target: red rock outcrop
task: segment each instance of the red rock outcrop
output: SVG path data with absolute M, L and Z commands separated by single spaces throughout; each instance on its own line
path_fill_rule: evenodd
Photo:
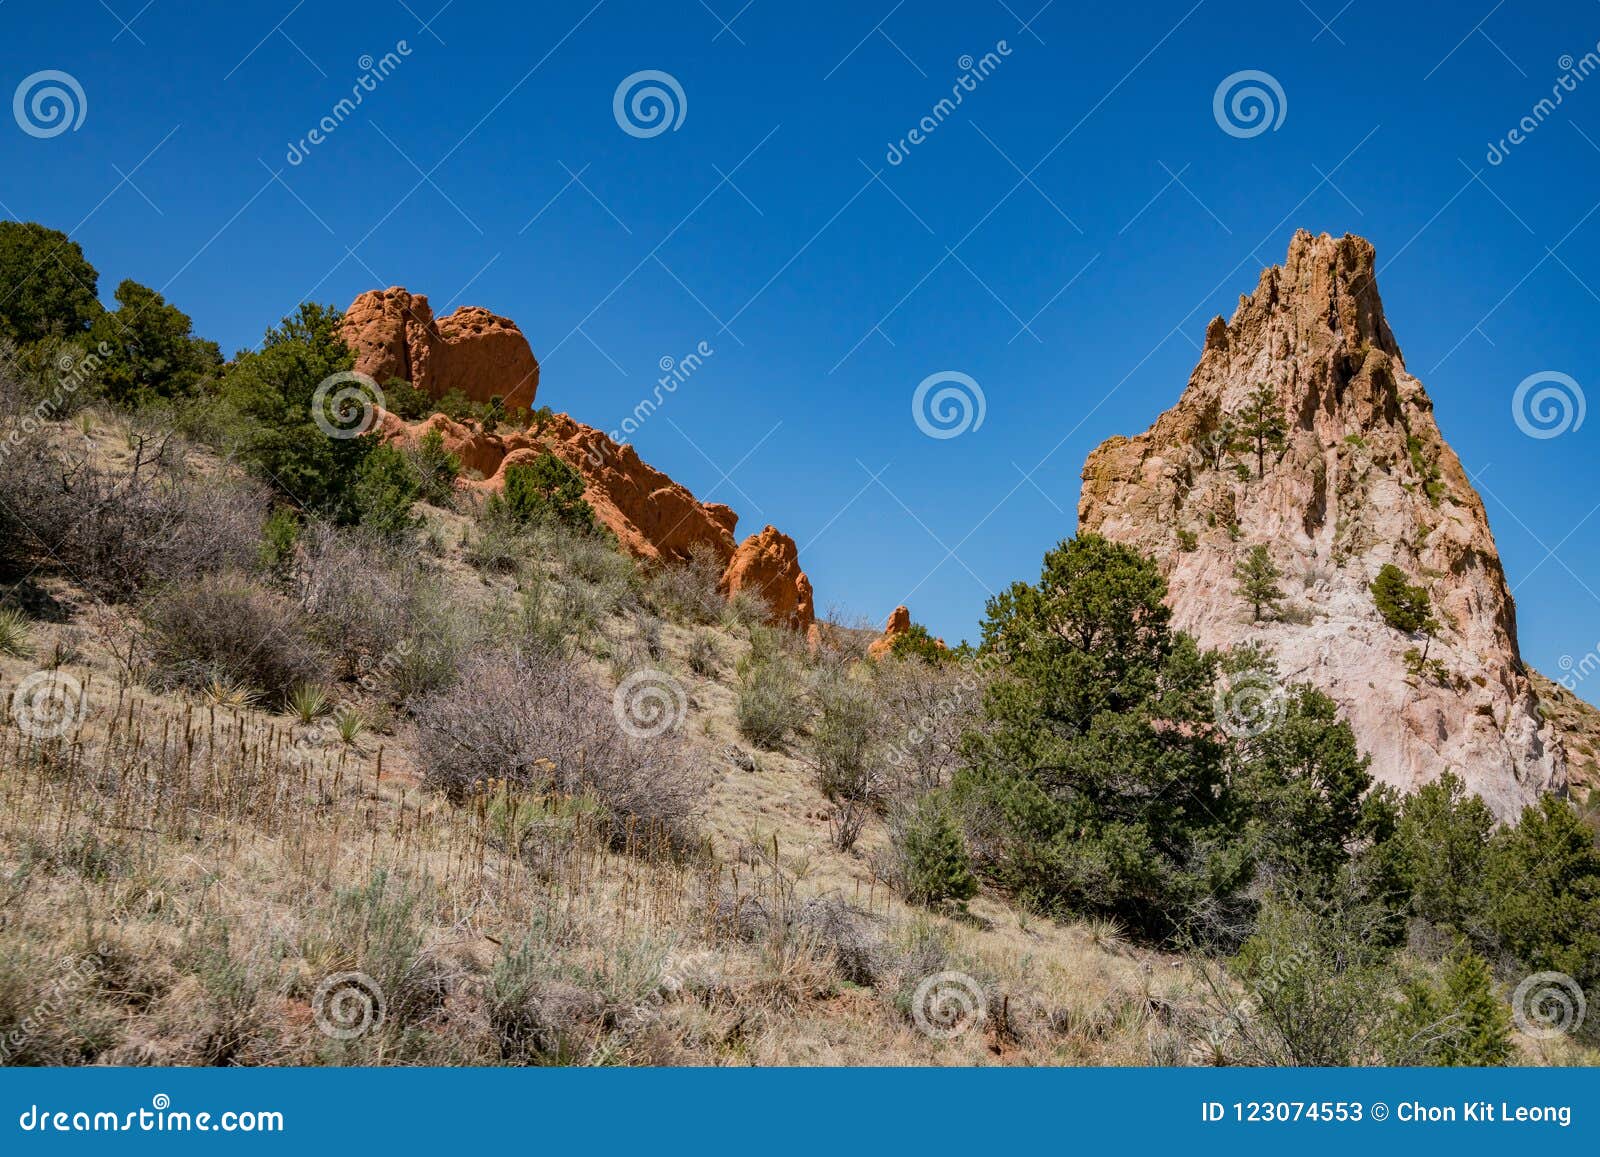
M 443 318 L 435 319 L 426 297 L 398 287 L 362 293 L 346 311 L 343 336 L 356 355 L 355 369 L 372 377 L 380 386 L 397 377 L 437 399 L 456 389 L 475 402 L 487 402 L 498 395 L 508 409 L 531 407 L 538 390 L 539 368 L 528 342 L 514 322 L 477 306 L 463 306 Z
M 479 477 L 460 482 L 464 488 L 487 492 L 501 487 L 505 468 L 549 451 L 577 471 L 585 481 L 585 499 L 628 554 L 652 562 L 686 562 L 697 545 L 709 549 L 723 569 L 720 588 L 728 596 L 742 590 L 757 593 L 771 608 L 771 621 L 809 632 L 815 621 L 811 585 L 800 566 L 794 540 L 770 527 L 736 545 L 737 514 L 725 504 L 700 502 L 688 490 L 641 460 L 632 445 L 615 443 L 605 433 L 559 413 L 536 428 L 486 432 L 478 422 L 457 422 L 440 413 L 413 424 L 380 409 L 378 433 L 386 439 L 412 443 L 437 430 L 446 449 Z M 463 307 L 436 321 L 425 297 L 397 287 L 363 293 L 346 311 L 343 336 L 357 355 L 355 368 L 382 384 L 398 376 L 437 399 L 455 388 L 479 403 L 500 396 L 508 409 L 531 406 L 539 384 L 539 365 L 516 323 L 477 307 Z
M 1180 400 L 1141 435 L 1111 438 L 1090 454 L 1083 471 L 1078 528 L 1135 546 L 1158 559 L 1166 573 L 1175 624 L 1214 649 L 1255 642 L 1273 653 L 1282 682 L 1311 681 L 1338 703 L 1379 779 L 1407 791 L 1452 769 L 1503 818 L 1567 782 L 1565 753 L 1542 713 L 1518 652 L 1514 608 L 1481 499 L 1440 431 L 1423 384 L 1410 375 L 1382 310 L 1371 243 L 1357 237 L 1315 237 L 1303 231 L 1294 236 L 1284 266 L 1268 268 L 1228 322 L 1216 317 L 1207 328 L 1204 352 Z M 1387 562 L 1426 586 L 1441 625 L 1431 641 L 1392 630 L 1379 615 L 1368 585 Z M 1257 622 L 1239 594 L 1235 566 L 1255 545 L 1266 546 L 1286 592 L 1280 611 Z M 1264 382 L 1283 427 L 1282 446 L 1240 452 L 1253 395 Z
M 748 537 L 738 546 L 724 572 L 719 588 L 728 598 L 741 591 L 753 592 L 769 605 L 772 621 L 809 633 L 815 620 L 811 583 L 799 566 L 797 547 L 793 539 L 768 525 L 759 534 Z
M 884 634 L 870 643 L 868 649 L 868 658 L 876 660 L 889 654 L 898 638 L 910 631 L 912 621 L 908 606 L 900 605 L 895 608 L 886 621 Z
M 550 451 L 585 477 L 586 497 L 603 523 L 615 533 L 625 550 L 639 558 L 683 562 L 697 543 L 711 548 L 724 566 L 733 555 L 737 514 L 725 504 L 700 502 L 687 489 L 641 460 L 632 445 L 614 443 L 605 433 L 560 414 L 540 432 Z
M 727 596 L 741 589 L 753 590 L 770 605 L 772 621 L 806 631 L 815 620 L 810 582 L 799 566 L 794 540 L 770 527 L 736 547 L 734 533 L 739 516 L 725 504 L 699 502 L 688 490 L 641 460 L 631 445 L 615 443 L 603 433 L 560 413 L 537 429 L 487 433 L 475 422 L 457 422 L 439 413 L 412 424 L 381 410 L 378 431 L 383 438 L 414 444 L 433 430 L 440 433 L 444 447 L 481 478 L 461 481 L 463 488 L 485 492 L 499 489 L 505 468 L 549 451 L 577 471 L 585 481 L 585 497 L 601 523 L 615 534 L 621 547 L 635 557 L 654 562 L 683 562 L 697 545 L 710 549 L 724 571 L 720 587 Z

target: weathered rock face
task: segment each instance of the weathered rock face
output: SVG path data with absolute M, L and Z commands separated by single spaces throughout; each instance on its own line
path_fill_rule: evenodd
M 699 502 L 688 490 L 641 460 L 632 445 L 615 443 L 603 433 L 562 414 L 541 431 L 550 451 L 585 477 L 586 497 L 603 523 L 615 532 L 625 549 L 639 558 L 685 561 L 696 543 L 710 547 L 725 566 L 733 554 L 737 514 L 724 504 Z
M 477 403 L 499 396 L 508 408 L 530 406 L 537 393 L 540 369 L 527 341 L 514 322 L 479 307 L 465 306 L 436 321 L 426 297 L 394 287 L 360 294 L 345 313 L 344 340 L 356 353 L 355 370 L 369 375 L 381 385 L 394 378 L 402 378 L 436 399 L 455 389 Z
M 740 543 L 724 573 L 719 587 L 729 598 L 741 591 L 753 592 L 767 602 L 774 622 L 807 632 L 815 620 L 811 583 L 799 566 L 797 547 L 793 539 L 770 526 Z
M 1242 297 L 1232 320 L 1212 320 L 1202 356 L 1179 402 L 1142 435 L 1105 441 L 1085 462 L 1079 528 L 1133 545 L 1158 558 L 1167 576 L 1175 623 L 1211 648 L 1256 642 L 1273 652 L 1284 682 L 1309 681 L 1337 700 L 1380 779 L 1407 791 L 1452 769 L 1502 817 L 1566 783 L 1566 758 L 1554 731 L 1544 723 L 1517 648 L 1514 608 L 1481 501 L 1437 426 L 1424 386 L 1409 374 L 1383 314 L 1368 241 L 1299 232 L 1283 266 L 1265 270 L 1253 295 Z M 1384 563 L 1394 563 L 1428 591 L 1442 628 L 1431 643 L 1388 627 L 1377 612 L 1368 586 Z M 1265 545 L 1281 573 L 1282 609 L 1256 624 L 1233 575 L 1238 561 L 1256 544 Z M 1268 383 L 1286 431 L 1282 448 L 1267 448 L 1259 478 L 1255 451 L 1239 449 L 1251 393 Z M 1416 656 L 1426 645 L 1431 670 L 1417 671 Z
M 720 588 L 727 594 L 751 588 L 770 604 L 772 622 L 806 630 L 815 620 L 810 582 L 799 566 L 794 540 L 770 527 L 736 547 L 734 533 L 739 516 L 725 504 L 699 502 L 688 490 L 642 461 L 631 445 L 618 445 L 600 431 L 559 413 L 538 429 L 486 433 L 474 422 L 457 422 L 439 413 L 412 424 L 383 411 L 379 431 L 384 438 L 413 444 L 434 430 L 440 433 L 445 448 L 459 458 L 464 469 L 483 475 L 481 480 L 463 481 L 462 486 L 484 492 L 500 489 L 506 467 L 552 453 L 577 471 L 585 481 L 584 498 L 629 555 L 654 562 L 685 562 L 697 545 L 710 549 L 724 570 Z
M 699 502 L 688 490 L 642 461 L 631 445 L 616 443 L 602 432 L 561 413 L 534 429 L 487 433 L 477 422 L 457 422 L 440 413 L 413 424 L 380 410 L 380 436 L 412 444 L 434 430 L 466 469 L 481 477 L 460 484 L 476 490 L 495 490 L 502 486 L 505 468 L 549 451 L 584 477 L 586 501 L 628 554 L 654 562 L 685 562 L 697 546 L 709 549 L 723 567 L 720 587 L 727 596 L 744 589 L 757 593 L 770 605 L 772 622 L 808 631 L 814 624 L 812 590 L 792 539 L 769 526 L 736 546 L 737 513 L 724 504 Z M 357 355 L 355 368 L 382 384 L 398 376 L 437 399 L 455 388 L 479 403 L 499 395 L 508 410 L 532 405 L 539 383 L 539 366 L 516 323 L 477 307 L 463 307 L 436 321 L 425 297 L 397 287 L 363 293 L 345 311 L 344 338 Z
M 912 621 L 908 606 L 900 605 L 892 611 L 886 622 L 883 634 L 868 645 L 868 658 L 876 660 L 888 655 L 892 650 L 897 639 L 910 631 Z

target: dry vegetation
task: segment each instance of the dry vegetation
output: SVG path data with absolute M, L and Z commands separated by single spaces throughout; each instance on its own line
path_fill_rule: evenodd
M 828 622 L 817 650 L 762 624 L 759 605 L 718 600 L 706 561 L 648 573 L 598 539 L 540 528 L 505 534 L 471 508 L 422 507 L 423 526 L 398 540 L 309 521 L 288 549 L 261 550 L 262 497 L 216 458 L 107 414 L 31 441 L 5 463 L 0 516 L 50 534 L 35 561 L 0 578 L 0 1057 L 10 1064 L 1188 1064 L 1250 1061 L 1231 1014 L 1237 990 L 1219 962 L 1144 948 L 1113 922 L 1047 920 L 984 890 L 964 902 L 909 904 L 902 835 L 953 776 L 961 731 L 978 726 L 982 678 L 963 666 L 863 658 L 869 630 Z M 1522 1042 L 1528 1060 L 1582 1060 L 1576 1044 Z M 61 488 L 86 497 L 78 523 Z
M 1038 920 L 983 895 L 962 910 L 908 907 L 883 879 L 889 812 L 895 793 L 947 777 L 951 691 L 929 667 L 861 665 L 861 633 L 834 626 L 820 654 L 756 623 L 756 607 L 712 604 L 695 566 L 649 576 L 598 543 L 534 534 L 511 567 L 472 565 L 479 529 L 471 513 L 431 509 L 413 548 L 376 547 L 353 532 L 308 532 L 276 586 L 245 573 L 238 549 L 188 565 L 181 583 L 138 582 L 137 595 L 88 589 L 65 559 L 6 581 L 0 600 L 15 612 L 0 645 L 0 1042 L 10 1063 L 292 1064 L 349 1063 L 1175 1063 L 1192 1057 L 1204 987 L 1179 959 L 1128 946 L 1117 927 Z M 640 670 L 662 672 L 681 697 L 668 731 L 635 739 L 613 725 L 612 688 Z M 893 737 L 920 708 L 940 720 L 933 741 L 867 784 L 851 751 Z M 920 984 L 955 971 L 977 986 L 924 1001 L 929 1012 L 982 1004 L 986 1019 L 947 1039 L 919 1030 L 912 1007 Z M 116 420 L 103 417 L 89 459 L 111 484 L 148 469 Z M 770 677 L 787 698 L 780 729 L 749 741 L 740 687 Z M 11 692 L 31 676 L 38 710 L 81 707 L 65 734 L 43 736 L 14 710 Z M 160 574 L 173 557 L 154 550 L 138 565 Z M 190 458 L 185 468 L 231 477 L 210 460 Z M 851 807 L 855 831 L 840 839 L 841 807 Z

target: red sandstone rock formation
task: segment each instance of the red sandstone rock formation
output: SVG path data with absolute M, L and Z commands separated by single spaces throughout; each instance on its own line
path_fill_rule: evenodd
M 883 635 L 869 644 L 868 657 L 875 660 L 890 654 L 897 639 L 910 631 L 912 621 L 908 607 L 901 605 L 895 608 L 886 622 Z
M 500 488 L 505 468 L 550 452 L 580 473 L 585 483 L 585 499 L 628 554 L 652 562 L 683 562 L 697 544 L 710 549 L 724 569 L 719 588 L 728 596 L 745 589 L 759 595 L 770 606 L 772 622 L 809 632 L 815 619 L 810 581 L 800 568 L 794 540 L 769 526 L 736 546 L 737 513 L 724 504 L 699 502 L 688 490 L 642 461 L 631 445 L 614 443 L 607 435 L 562 413 L 533 429 L 488 433 L 477 422 L 457 422 L 439 413 L 414 424 L 382 411 L 379 436 L 412 444 L 434 430 L 466 469 L 482 477 L 461 484 L 481 492 Z M 437 399 L 454 388 L 479 403 L 500 395 L 508 409 L 531 406 L 539 383 L 539 366 L 516 323 L 477 307 L 463 307 L 436 322 L 426 299 L 398 287 L 361 294 L 346 312 L 344 337 L 357 354 L 356 368 L 382 384 L 398 376 Z
M 809 633 L 815 620 L 811 583 L 799 566 L 797 547 L 793 539 L 769 525 L 758 535 L 751 535 L 740 544 L 726 568 L 719 587 L 729 597 L 741 591 L 749 591 L 763 599 L 770 607 L 772 621 Z
M 530 407 L 536 395 L 539 381 L 539 367 L 526 339 L 514 322 L 479 307 L 465 306 L 436 321 L 426 297 L 397 287 L 363 293 L 345 311 L 344 340 L 356 353 L 355 369 L 372 377 L 380 385 L 399 377 L 436 399 L 456 389 L 475 402 L 487 402 L 498 395 L 508 409 Z
M 460 459 L 463 469 L 482 475 L 482 479 L 462 481 L 463 488 L 486 492 L 500 488 L 505 468 L 549 451 L 577 471 L 585 481 L 585 495 L 600 522 L 616 535 L 620 546 L 632 556 L 654 562 L 686 562 L 697 543 L 710 549 L 724 569 L 721 587 L 726 595 L 747 588 L 769 603 L 772 621 L 806 631 L 814 621 L 811 585 L 800 567 L 793 540 L 770 527 L 735 549 L 736 512 L 722 503 L 700 503 L 688 490 L 642 461 L 631 445 L 618 445 L 601 432 L 561 413 L 538 429 L 485 433 L 476 422 L 457 422 L 439 413 L 412 424 L 384 411 L 378 429 L 381 437 L 413 444 L 434 430 L 440 434 L 445 448 Z

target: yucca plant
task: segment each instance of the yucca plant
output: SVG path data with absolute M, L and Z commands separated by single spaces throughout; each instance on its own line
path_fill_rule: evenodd
M 332 697 L 327 688 L 314 684 L 302 683 L 296 685 L 290 692 L 287 698 L 287 705 L 290 712 L 303 724 L 308 724 L 329 713 L 332 707 Z
M 241 681 L 234 680 L 215 673 L 202 691 L 203 698 L 213 705 L 227 708 L 240 709 L 255 705 L 259 697 L 257 692 Z
M 352 747 L 368 729 L 368 721 L 362 713 L 353 708 L 344 708 L 337 713 L 335 717 L 337 732 L 342 743 Z
M 22 658 L 28 657 L 32 653 L 31 638 L 31 626 L 28 619 L 19 610 L 9 607 L 0 608 L 0 654 Z

